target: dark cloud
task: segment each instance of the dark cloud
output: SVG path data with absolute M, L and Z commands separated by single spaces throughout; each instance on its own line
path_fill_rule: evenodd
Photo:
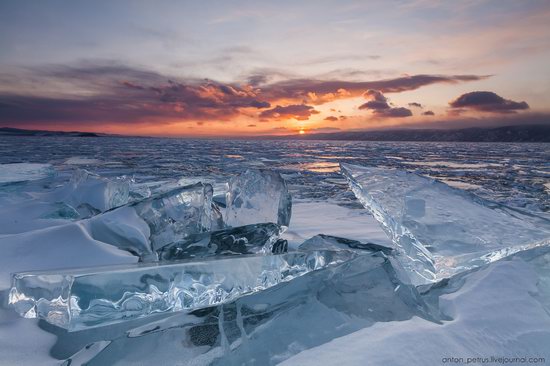
M 374 90 L 370 89 L 363 94 L 366 99 L 371 99 L 359 106 L 359 110 L 370 110 L 377 116 L 381 117 L 396 118 L 407 117 L 412 116 L 412 112 L 408 109 L 403 107 L 392 107 L 389 103 L 388 99 L 378 90 Z
M 381 112 L 379 111 L 387 110 L 391 108 L 386 97 L 379 91 L 371 89 L 366 91 L 363 95 L 366 99 L 371 99 L 360 106 L 359 105 L 359 109 L 370 109 L 374 111 Z
M 476 91 L 463 94 L 453 101 L 449 102 L 450 106 L 455 109 L 468 109 L 486 112 L 511 113 L 515 112 L 519 110 L 524 110 L 529 108 L 529 106 L 525 101 L 519 102 L 505 99 L 493 92 L 487 91 Z
M 329 117 L 324 118 L 324 120 L 329 121 L 338 121 L 338 118 L 334 116 L 327 116 Z
M 412 107 L 420 108 L 422 109 L 423 107 L 421 103 L 413 102 L 407 104 L 409 105 L 407 106 Z
M 253 86 L 258 86 L 258 85 L 267 83 L 269 79 L 267 75 L 264 75 L 258 74 L 256 75 L 250 75 L 248 78 L 248 83 Z
M 433 111 L 429 110 L 424 112 L 423 111 L 422 115 L 429 116 L 433 116 L 436 114 Z
M 314 107 L 303 104 L 296 105 L 292 105 L 282 106 L 278 105 L 274 108 L 267 110 L 262 111 L 260 114 L 260 118 L 274 119 L 278 119 L 293 118 L 297 120 L 307 120 L 310 116 L 314 114 L 320 113 L 314 109 Z
M 453 75 L 449 76 L 439 75 L 414 75 L 376 81 L 355 82 L 331 80 L 330 81 L 307 79 L 297 79 L 282 81 L 268 85 L 262 88 L 262 95 L 268 100 L 287 99 L 302 100 L 307 101 L 313 104 L 322 104 L 331 100 L 353 96 L 359 96 L 363 94 L 365 90 L 371 89 L 380 91 L 382 93 L 393 93 L 414 90 L 424 86 L 438 83 L 455 84 L 461 82 L 481 80 L 490 76 L 464 75 Z
M 246 126 L 248 127 L 258 127 L 254 124 L 250 124 L 248 125 Z
M 371 109 L 376 111 L 380 111 L 389 109 L 391 108 L 387 102 L 373 100 L 365 103 L 360 106 L 359 105 L 359 109 Z
M 381 91 L 369 89 L 362 95 L 367 99 L 371 99 L 371 101 L 374 101 L 382 103 L 387 103 L 387 98 L 383 95 Z
M 404 107 L 398 107 L 396 108 L 392 108 L 388 110 L 383 112 L 382 115 L 385 117 L 395 117 L 397 118 L 413 116 L 411 110 Z

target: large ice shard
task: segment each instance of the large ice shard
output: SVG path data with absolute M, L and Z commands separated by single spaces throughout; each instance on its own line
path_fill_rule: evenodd
M 70 180 L 67 184 L 53 192 L 49 199 L 69 204 L 73 207 L 80 213 L 81 217 L 88 217 L 128 203 L 129 199 L 130 182 L 126 179 L 110 179 L 104 178 L 83 169 L 78 169 L 73 174 Z
M 185 259 L 195 257 L 203 257 L 217 255 L 247 254 L 264 253 L 271 253 L 274 245 L 282 231 L 279 225 L 271 223 L 262 223 L 197 234 L 192 235 L 184 239 L 167 245 L 157 250 L 158 255 L 160 260 L 168 260 Z
M 267 170 L 259 170 L 249 169 L 243 173 L 232 178 L 229 182 L 229 189 L 226 196 L 225 224 L 233 227 L 259 223 L 270 222 L 289 227 L 291 214 L 291 197 L 287 187 L 286 183 L 278 172 Z
M 138 326 L 113 340 L 110 346 L 99 352 L 87 365 L 92 366 L 147 359 L 153 353 L 158 364 L 172 364 L 175 359 L 180 360 L 183 365 L 201 364 L 210 365 L 275 365 L 297 353 L 366 327 L 381 326 L 380 322 L 396 322 L 418 317 L 434 319 L 415 288 L 400 281 L 390 258 L 379 252 L 364 251 L 364 255 L 359 255 L 348 261 L 316 271 L 263 291 L 240 297 L 235 301 L 189 313 L 179 313 Z M 66 344 L 74 344 L 70 333 L 58 337 Z M 105 339 L 103 328 L 102 333 L 96 332 L 98 341 Z M 89 340 L 79 348 L 88 347 Z M 133 359 L 128 360 L 129 353 Z
M 538 216 L 482 199 L 470 193 L 450 187 L 443 183 L 432 179 L 404 171 L 389 169 L 341 164 L 342 173 L 346 176 L 355 195 L 380 223 L 382 227 L 397 246 L 400 258 L 411 275 L 411 281 L 416 284 L 430 283 L 452 275 L 496 260 L 519 251 L 538 246 L 550 244 L 550 221 Z
M 191 236 L 211 230 L 212 222 L 212 185 L 198 183 L 193 185 L 175 188 L 167 192 L 132 203 L 126 205 L 96 216 L 82 223 L 93 238 L 116 246 L 140 256 L 142 260 L 156 260 L 156 251 L 171 244 L 185 242 Z
M 183 261 L 103 267 L 95 267 L 70 270 L 18 273 L 13 275 L 9 303 L 22 317 L 43 319 L 50 323 L 72 331 L 135 319 L 157 314 L 193 310 L 229 302 L 245 295 L 261 291 L 313 271 L 342 263 L 355 257 L 351 251 L 315 251 L 311 252 L 296 252 L 277 255 L 258 255 L 226 257 L 191 262 Z

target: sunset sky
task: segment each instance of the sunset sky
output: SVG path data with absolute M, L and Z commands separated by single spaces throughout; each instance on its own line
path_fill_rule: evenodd
M 2 0 L 0 4 L 0 127 L 90 131 L 111 133 L 166 136 L 291 134 L 404 127 L 441 128 L 550 123 L 550 1 L 469 1 L 234 1 L 30 1 Z

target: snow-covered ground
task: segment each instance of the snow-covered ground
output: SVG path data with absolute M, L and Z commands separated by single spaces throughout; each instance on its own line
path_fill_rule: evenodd
M 547 364 L 550 360 L 550 308 L 545 308 L 536 296 L 540 294 L 537 284 L 540 280 L 531 264 L 520 259 L 497 262 L 461 278 L 462 283 L 455 292 L 440 295 L 440 310 L 450 318 L 439 324 L 416 317 L 405 321 L 381 322 L 314 348 L 308 349 L 285 361 L 282 365 L 320 365 L 324 364 L 353 365 L 429 365 L 452 364 L 508 364 L 512 365 L 531 364 Z

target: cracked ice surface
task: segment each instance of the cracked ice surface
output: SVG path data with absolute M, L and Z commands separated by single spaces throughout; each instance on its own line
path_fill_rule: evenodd
M 408 172 L 390 169 L 341 164 L 342 173 L 346 176 L 355 195 L 380 223 L 383 228 L 397 246 L 400 253 L 399 257 L 411 274 L 411 281 L 416 284 L 430 283 L 499 259 L 519 251 L 550 244 L 550 221 L 535 215 L 482 199 L 470 193 L 456 189 L 438 181 Z
M 13 276 L 8 302 L 22 316 L 29 318 L 41 318 L 52 324 L 72 331 L 146 317 L 154 314 L 193 310 L 229 302 L 247 294 L 261 291 L 313 271 L 332 266 L 354 258 L 355 254 L 348 251 L 314 251 L 289 253 L 278 255 L 240 256 L 188 262 L 165 262 L 161 264 L 141 264 L 106 267 L 93 267 L 70 270 L 18 273 Z

